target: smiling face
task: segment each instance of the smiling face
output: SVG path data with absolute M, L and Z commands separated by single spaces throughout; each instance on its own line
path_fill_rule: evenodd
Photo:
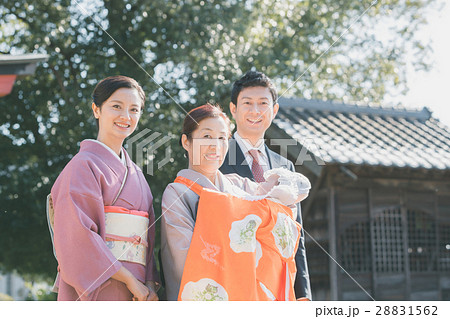
M 272 95 L 268 87 L 257 86 L 255 87 L 247 87 L 240 92 L 237 99 L 237 105 L 230 103 L 230 110 L 232 115 L 236 122 L 237 130 L 238 134 L 243 138 L 249 140 L 253 145 L 257 144 L 259 140 L 263 138 L 265 132 L 271 124 L 278 111 L 279 105 L 274 103 Z
M 120 150 L 124 139 L 134 132 L 141 114 L 142 101 L 136 89 L 128 88 L 121 88 L 117 90 L 99 107 L 93 103 L 92 106 L 95 118 L 99 120 L 99 130 L 97 139 L 107 145 L 115 151 Z
M 210 118 L 206 118 L 200 121 L 196 130 L 192 131 L 190 139 L 183 133 L 182 140 L 183 148 L 189 153 L 189 168 L 198 172 L 209 178 L 213 183 L 218 170 L 223 162 L 228 149 L 228 144 L 229 128 L 222 117 L 212 117 Z

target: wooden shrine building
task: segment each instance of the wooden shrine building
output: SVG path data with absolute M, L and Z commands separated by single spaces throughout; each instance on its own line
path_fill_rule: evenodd
M 350 105 L 313 100 L 279 98 L 280 110 L 266 136 L 269 147 L 288 157 L 296 165 L 296 169 L 310 178 L 312 187 L 309 198 L 303 202 L 302 209 L 308 262 L 314 300 L 418 300 L 450 300 L 450 129 L 436 119 L 427 108 L 416 110 Z

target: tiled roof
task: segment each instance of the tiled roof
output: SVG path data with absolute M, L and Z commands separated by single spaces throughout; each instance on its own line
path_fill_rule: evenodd
M 16 55 L 4 54 L 0 54 L 0 64 L 9 64 L 30 63 L 34 63 L 43 61 L 49 58 L 47 54 L 24 54 Z
M 280 109 L 277 116 L 274 120 L 274 124 L 326 163 L 334 163 L 394 167 L 404 167 L 434 169 L 450 169 L 450 129 L 433 117 L 428 109 L 412 110 L 401 108 L 387 108 L 367 106 L 350 105 L 314 100 L 287 98 L 278 99 Z

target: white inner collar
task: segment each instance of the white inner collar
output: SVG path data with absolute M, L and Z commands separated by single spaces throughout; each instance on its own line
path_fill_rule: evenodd
M 110 147 L 103 143 L 97 140 L 93 139 L 89 139 L 89 141 L 91 141 L 95 142 L 100 145 L 104 147 L 109 151 L 117 158 L 121 161 L 124 166 L 126 166 L 126 159 L 123 151 L 121 150 L 120 156 L 117 155 Z

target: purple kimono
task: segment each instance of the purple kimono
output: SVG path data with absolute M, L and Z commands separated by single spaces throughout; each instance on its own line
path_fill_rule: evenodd
M 108 248 L 105 242 L 105 219 L 104 206 L 110 206 L 118 193 L 126 172 L 126 168 L 120 158 L 104 145 L 95 140 L 84 140 L 81 144 L 80 151 L 67 165 L 57 179 L 51 191 L 55 213 L 54 242 L 60 272 L 56 284 L 58 288 L 58 300 L 131 300 L 133 296 L 124 283 L 111 278 L 123 265 L 139 280 L 144 283 L 148 281 L 158 282 L 158 277 L 153 252 L 155 235 L 154 214 L 152 205 L 153 197 L 141 170 L 132 162 L 126 151 L 122 147 L 122 153 L 128 169 L 128 176 L 123 189 L 114 206 L 119 206 L 132 210 L 145 211 L 149 213 L 148 248 L 146 266 L 137 263 L 118 261 Z

